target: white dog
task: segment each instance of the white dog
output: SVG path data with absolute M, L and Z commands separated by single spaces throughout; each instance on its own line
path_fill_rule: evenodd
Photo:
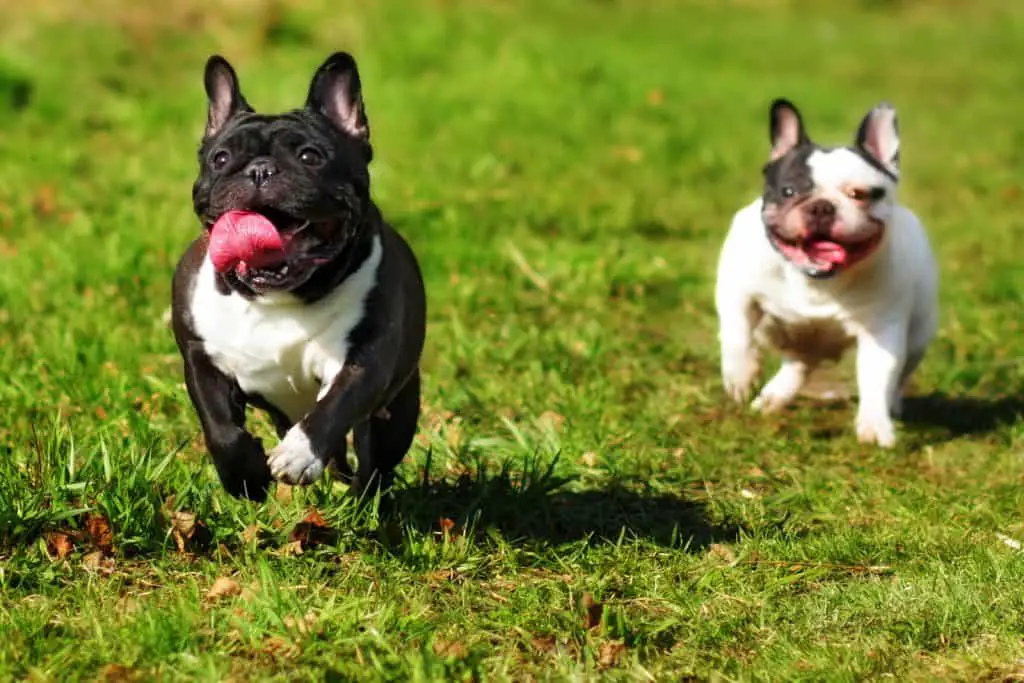
M 900 415 L 904 383 L 920 362 L 938 326 L 938 271 L 925 230 L 914 214 L 899 204 L 896 195 L 899 178 L 899 142 L 896 111 L 883 102 L 865 116 L 852 147 L 825 148 L 810 142 L 796 107 L 779 99 L 771 107 L 772 156 L 764 168 L 764 196 L 736 213 L 720 256 L 715 299 L 720 323 L 721 367 L 725 390 L 734 400 L 744 402 L 752 395 L 761 370 L 761 349 L 772 345 L 783 355 L 781 367 L 752 403 L 753 409 L 770 413 L 790 403 L 818 363 L 837 360 L 848 347 L 856 343 L 859 404 L 855 428 L 860 441 L 891 448 L 896 440 L 892 416 Z

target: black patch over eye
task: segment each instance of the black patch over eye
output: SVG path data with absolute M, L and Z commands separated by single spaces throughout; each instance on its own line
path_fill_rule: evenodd
M 223 169 L 230 160 L 230 153 L 224 150 L 220 150 L 212 157 L 211 164 L 215 170 Z
M 298 152 L 299 161 L 304 164 L 310 166 L 318 166 L 322 164 L 324 160 L 323 155 L 317 150 L 311 147 L 303 147 Z
M 886 196 L 886 191 L 884 187 L 872 187 L 869 191 L 869 199 L 872 201 L 878 201 L 882 199 Z
M 795 189 L 791 186 L 784 186 L 781 191 L 782 196 L 785 198 L 792 198 L 795 194 Z

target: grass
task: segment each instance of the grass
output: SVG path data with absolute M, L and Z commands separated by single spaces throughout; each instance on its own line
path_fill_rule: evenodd
M 809 2 L 473 2 L 414 0 L 338 4 L 274 2 L 57 3 L 0 6 L 0 407 L 0 679 L 93 680 L 1019 680 L 1024 674 L 1024 559 L 1013 539 L 1024 539 L 1024 354 L 1021 192 L 1024 134 L 1018 66 L 1024 58 L 1024 7 L 997 0 L 923 2 L 864 0 L 830 8 Z M 200 73 L 207 54 L 222 51 L 236 64 L 249 102 L 268 111 L 299 105 L 315 65 L 338 47 L 353 50 L 360 62 L 375 142 L 374 193 L 385 214 L 412 241 L 427 274 L 430 312 L 423 419 L 417 445 L 401 469 L 391 516 L 353 508 L 339 484 L 281 491 L 261 507 L 223 494 L 203 451 L 170 332 L 162 321 L 174 261 L 197 228 L 188 197 L 205 109 Z M 927 222 L 943 269 L 941 331 L 919 374 L 896 451 L 860 447 L 852 436 L 853 404 L 804 401 L 778 418 L 759 418 L 726 404 L 719 385 L 712 291 L 713 263 L 731 212 L 756 195 L 767 144 L 766 104 L 780 94 L 797 101 L 817 139 L 844 142 L 872 103 L 889 98 L 900 108 L 905 199 Z

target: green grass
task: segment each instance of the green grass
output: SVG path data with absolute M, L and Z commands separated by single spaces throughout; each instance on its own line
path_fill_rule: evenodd
M 264 2 L 76 3 L 0 5 L 0 679 L 62 680 L 589 680 L 1015 680 L 1024 675 L 1024 557 L 1004 539 L 1024 539 L 1024 283 L 1022 239 L 1024 5 L 998 0 L 923 2 L 795 2 L 541 1 Z M 319 61 L 340 47 L 358 55 L 375 142 L 374 193 L 385 214 L 413 242 L 427 277 L 430 306 L 423 421 L 417 445 L 401 468 L 392 516 L 359 510 L 328 480 L 254 506 L 225 496 L 204 453 L 170 333 L 162 321 L 174 261 L 198 227 L 188 200 L 205 108 L 200 71 L 209 52 L 223 52 L 236 64 L 249 102 L 266 111 L 297 106 Z M 899 448 L 889 453 L 859 445 L 852 436 L 853 405 L 803 402 L 780 417 L 759 419 L 725 403 L 718 379 L 712 288 L 714 261 L 731 213 L 756 194 L 767 144 L 766 104 L 782 94 L 797 102 L 817 139 L 844 142 L 871 104 L 889 98 L 901 111 L 905 200 L 928 224 L 942 267 L 943 326 L 917 378 Z M 200 524 L 181 552 L 173 532 L 190 513 Z M 241 595 L 207 596 L 221 576 L 234 580 Z M 313 507 L 331 529 L 298 527 Z

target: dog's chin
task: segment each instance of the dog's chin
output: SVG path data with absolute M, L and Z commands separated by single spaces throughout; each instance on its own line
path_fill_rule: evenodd
M 864 239 L 842 241 L 814 236 L 796 241 L 785 238 L 769 226 L 766 231 L 769 242 L 782 257 L 808 277 L 815 279 L 829 279 L 863 262 L 875 253 L 882 240 L 884 229 L 880 227 Z

